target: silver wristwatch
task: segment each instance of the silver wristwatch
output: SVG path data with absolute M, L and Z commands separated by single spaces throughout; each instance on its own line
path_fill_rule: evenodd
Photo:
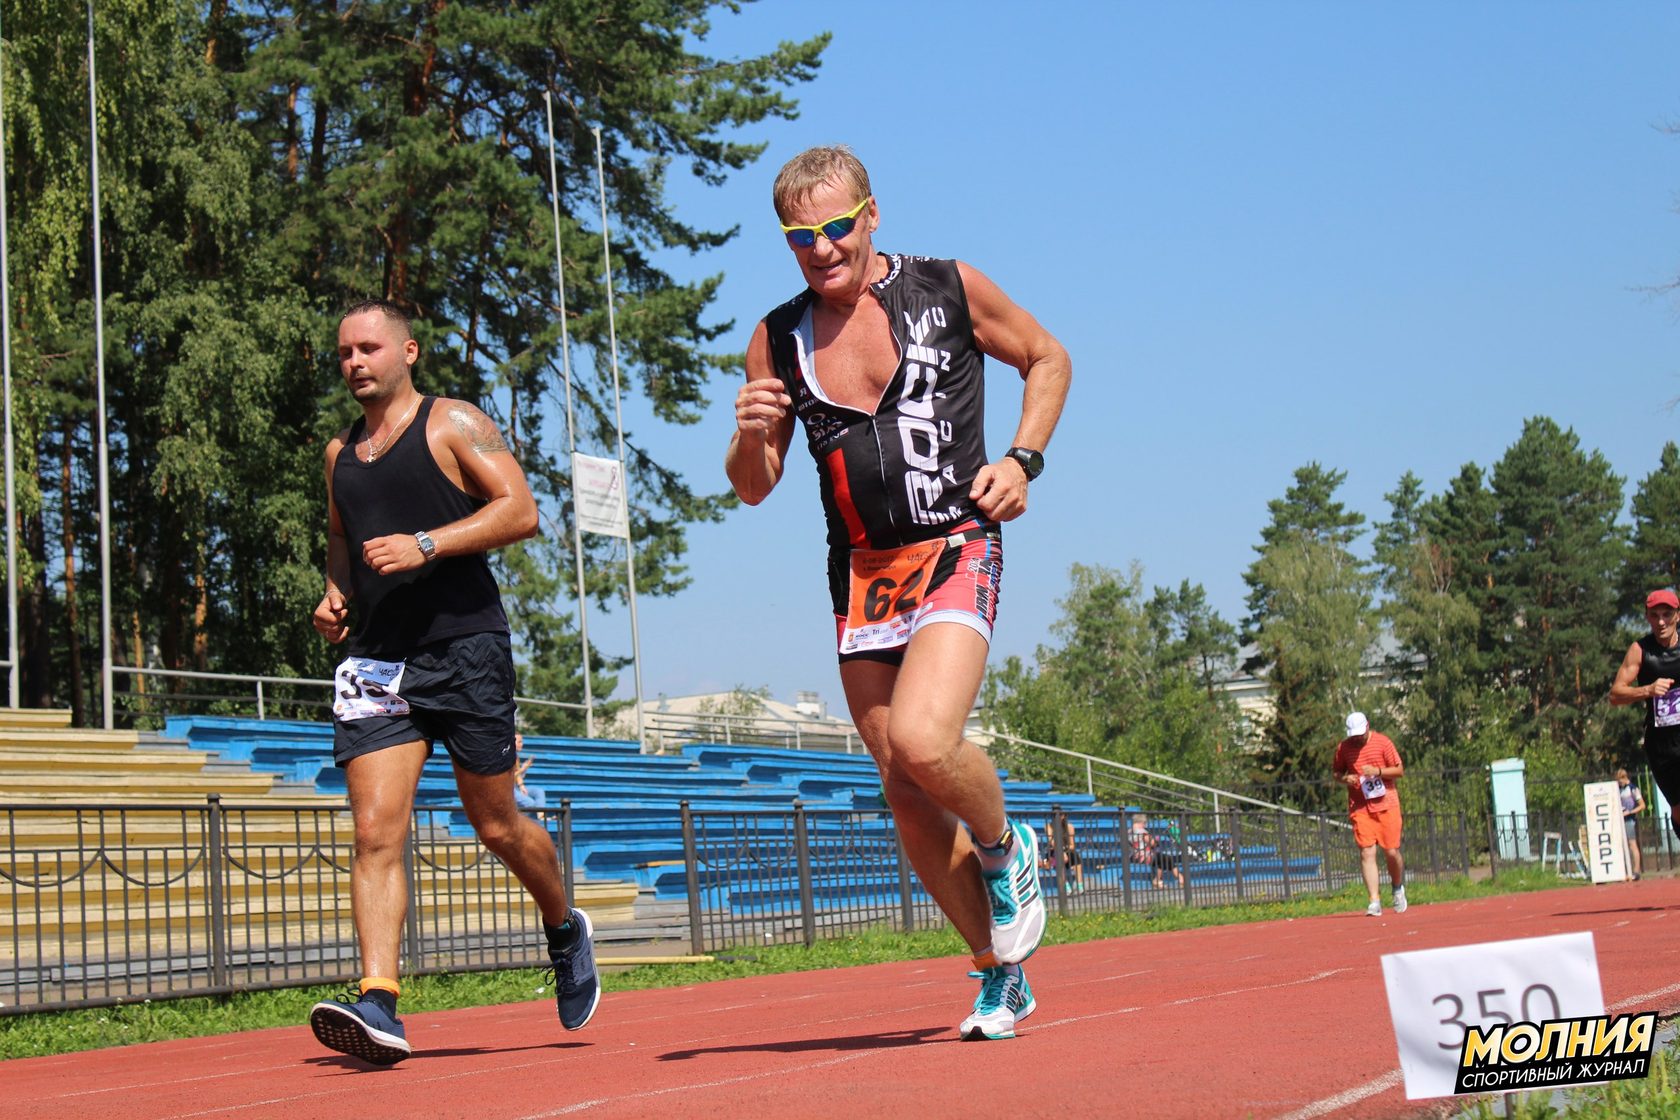
M 432 538 L 424 530 L 414 534 L 418 546 L 426 563 L 436 558 L 437 547 Z

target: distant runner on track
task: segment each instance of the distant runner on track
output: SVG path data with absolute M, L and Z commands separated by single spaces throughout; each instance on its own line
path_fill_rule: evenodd
M 1652 776 L 1670 807 L 1670 824 L 1680 836 L 1680 821 L 1673 818 L 1680 803 L 1680 690 L 1675 687 L 1680 677 L 1680 598 L 1671 588 L 1652 591 L 1646 598 L 1646 617 L 1651 633 L 1631 643 L 1616 674 L 1608 697 L 1613 705 L 1645 704 L 1644 748 Z
M 871 240 L 881 218 L 865 168 L 846 147 L 818 147 L 791 159 L 774 181 L 773 202 L 807 288 L 760 322 L 750 340 L 725 469 L 739 497 L 754 506 L 779 483 L 797 416 L 817 464 L 828 527 L 828 569 L 842 684 L 854 722 L 882 774 L 883 786 L 912 867 L 970 947 L 981 992 L 959 1030 L 964 1039 L 1007 1038 L 1036 1005 L 1020 963 L 1037 949 L 1045 924 L 1034 829 L 1007 819 L 998 775 L 986 755 L 961 734 L 984 673 L 1002 578 L 1001 523 L 1021 516 L 1068 391 L 1072 365 L 1062 344 L 981 273 L 963 262 L 877 253 Z M 983 445 L 983 367 L 986 354 L 1019 370 L 1026 384 L 1013 447 L 997 461 L 987 461 Z
M 341 374 L 364 416 L 332 439 L 326 448 L 329 530 L 325 594 L 313 614 L 313 624 L 330 643 L 350 642 L 334 681 L 335 759 L 345 770 L 356 841 L 351 874 L 352 903 L 364 975 L 352 994 L 313 1006 L 309 1023 L 323 1045 L 377 1064 L 391 1065 L 411 1052 L 397 1015 L 399 935 L 408 901 L 404 858 L 417 784 L 435 738 L 445 742 L 463 806 L 479 838 L 520 880 L 541 910 L 562 1025 L 576 1031 L 590 1020 L 601 996 L 588 917 L 569 905 L 554 845 L 544 828 L 521 812 L 515 801 L 514 675 L 508 624 L 486 552 L 536 534 L 539 514 L 521 467 L 488 417 L 471 403 L 419 395 L 410 375 L 419 353 L 405 312 L 386 301 L 366 301 L 342 317 L 337 338 Z
M 1408 909 L 1404 885 L 1404 862 L 1401 850 L 1403 821 L 1398 790 L 1393 783 L 1404 776 L 1403 762 L 1390 738 L 1370 729 L 1368 718 L 1361 712 L 1352 712 L 1345 720 L 1346 737 L 1337 744 L 1331 769 L 1336 782 L 1345 786 L 1355 842 L 1360 851 L 1362 877 L 1369 896 L 1367 916 L 1381 917 L 1377 849 L 1381 847 L 1391 882 L 1393 912 L 1400 914 Z

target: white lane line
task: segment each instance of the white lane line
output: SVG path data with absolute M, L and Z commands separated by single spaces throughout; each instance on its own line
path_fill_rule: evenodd
M 1337 968 L 1317 973 L 1301 979 L 1244 988 L 1232 989 L 1219 992 L 1187 997 L 1172 1001 L 1162 1006 L 1175 1006 L 1217 999 L 1239 994 L 1310 984 L 1351 970 L 1347 968 Z
M 768 1078 L 780 1078 L 839 1065 L 869 1056 L 877 1051 L 863 1051 L 790 1068 L 786 1067 L 711 1081 L 681 1085 L 577 1102 L 556 1110 L 529 1115 L 519 1120 L 540 1120 L 577 1113 L 603 1105 L 619 1104 L 631 1101 L 655 1098 L 672 1094 L 735 1085 Z
M 49 1097 L 35 1098 L 40 1102 L 66 1100 L 82 1097 L 112 1093 L 125 1093 L 162 1088 L 176 1085 L 193 1084 L 231 1078 L 240 1078 L 298 1068 L 300 1062 L 289 1062 L 284 1064 L 258 1067 L 250 1067 L 216 1073 L 209 1073 L 167 1080 L 136 1082 L 70 1092 L 56 1093 Z
M 1300 1109 L 1277 1118 L 1277 1120 L 1310 1120 L 1317 1117 L 1326 1116 L 1402 1084 L 1403 1078 L 1401 1070 L 1395 1069 L 1371 1082 L 1313 1102 Z
M 124 1092 L 244 1076 L 296 1067 L 289 1064 L 255 1069 L 247 1069 L 153 1082 L 107 1087 L 68 1094 L 55 1095 L 55 1099 L 113 1092 Z M 405 1084 L 424 1084 L 485 1075 L 502 1076 L 520 1070 L 553 1065 L 567 1060 L 570 1055 L 523 1062 L 500 1064 L 493 1069 L 476 1069 L 415 1079 Z M 1349 970 L 1338 967 L 1300 979 L 1185 998 L 1156 1006 L 1175 1006 L 1251 992 L 1295 986 L 1315 982 Z M 308 1099 L 341 1091 L 335 1085 L 332 1089 L 258 1101 L 231 1102 L 212 1109 L 181 1115 L 180 1120 Z M 1036 1024 L 1036 1030 L 1047 1030 L 1091 1019 L 1134 1013 L 1145 1008 L 1126 1007 L 1084 1016 L 1072 1017 Z M 742 1039 L 742 1033 L 737 1030 L 684 1040 L 680 1043 L 674 1040 L 660 1044 L 665 1050 L 683 1046 L 692 1049 L 717 1039 Z M 883 1017 L 881 1009 L 872 1009 L 866 1012 L 809 1021 L 807 1027 L 825 1026 Z M 894 1014 L 904 1014 L 944 1005 L 945 1000 L 894 1008 Z M 1097 981 L 1118 980 L 1156 970 L 1144 969 L 1136 972 L 1101 978 Z M 895 1047 L 884 1047 L 845 1056 L 845 1062 Z M 734 1083 L 727 1081 L 690 1084 L 685 1088 L 698 1089 Z M 635 1099 L 634 1095 L 628 1098 L 615 1097 L 580 1103 L 589 1107 L 622 1099 Z M 786 1028 L 778 1026 L 747 1033 L 746 1037 L 778 1031 L 785 1032 Z M 619 1053 L 636 1052 L 634 1043 L 615 1051 Z M 749 1008 L 761 1005 L 750 1002 L 731 1006 L 735 1008 Z M 658 1091 L 664 1093 L 679 1091 L 686 1087 L 678 1086 Z M 823 1068 L 829 1062 L 801 1068 Z M 810 999 L 811 995 L 791 997 L 795 1000 Z M 591 1053 L 602 1056 L 600 1050 Z
M 1680 992 L 1680 983 L 1676 983 L 1657 990 L 1628 997 L 1605 1008 L 1609 1012 L 1618 1012 L 1647 1002 L 1660 997 Z

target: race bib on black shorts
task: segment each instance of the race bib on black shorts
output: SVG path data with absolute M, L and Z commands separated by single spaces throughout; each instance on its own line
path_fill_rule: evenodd
M 399 693 L 406 663 L 383 661 L 369 658 L 349 657 L 339 664 L 334 675 L 334 699 L 332 710 L 335 719 L 347 722 L 373 717 L 407 715 L 411 706 Z

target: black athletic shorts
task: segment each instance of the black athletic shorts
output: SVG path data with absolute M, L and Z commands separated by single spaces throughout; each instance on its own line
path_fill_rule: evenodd
M 407 742 L 442 740 L 453 761 L 463 769 L 482 776 L 509 772 L 514 764 L 514 676 L 510 639 L 507 633 L 487 632 L 456 637 L 425 645 L 401 662 L 351 657 L 340 664 L 334 680 L 334 758 L 341 768 L 352 758 Z

